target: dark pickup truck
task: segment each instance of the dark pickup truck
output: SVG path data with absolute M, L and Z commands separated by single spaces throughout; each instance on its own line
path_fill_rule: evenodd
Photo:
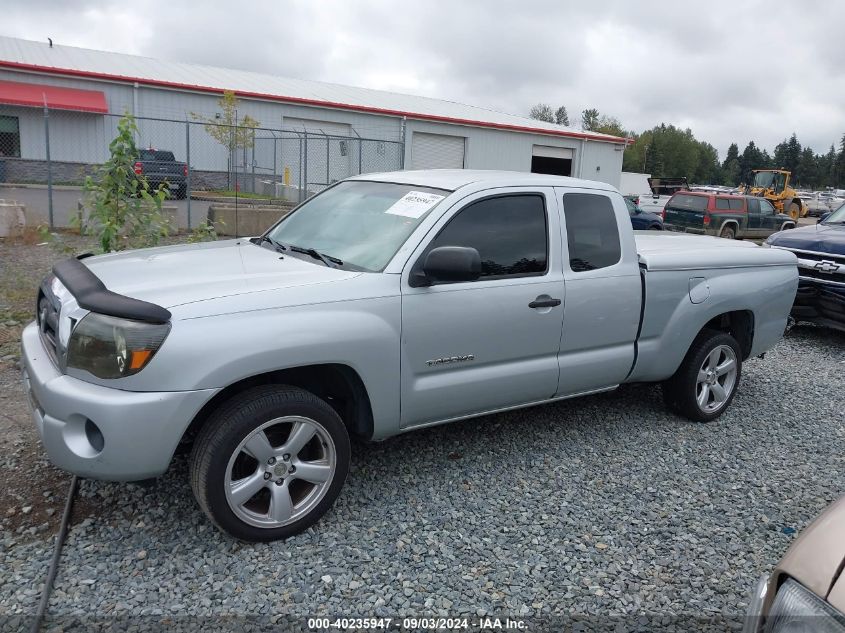
M 845 331 L 845 204 L 823 218 L 817 224 L 771 235 L 762 246 L 792 251 L 798 257 L 799 286 L 791 315 L 797 320 L 810 322 Z
M 778 212 L 768 200 L 759 197 L 716 194 L 701 192 L 684 191 L 675 194 L 667 203 L 663 213 L 665 230 L 717 236 L 729 239 L 756 238 L 764 238 L 776 232 L 795 227 L 795 221 L 789 216 Z
M 178 199 L 184 199 L 187 194 L 187 185 L 188 167 L 187 163 L 176 161 L 173 151 L 150 149 L 141 149 L 137 159 L 134 164 L 134 170 L 137 175 L 143 175 L 152 188 L 156 188 L 163 183 L 167 183 L 170 194 Z

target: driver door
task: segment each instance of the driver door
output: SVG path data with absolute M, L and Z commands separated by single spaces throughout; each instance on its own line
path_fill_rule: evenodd
M 561 237 L 557 202 L 552 188 L 505 188 L 470 195 L 445 214 L 410 259 L 402 275 L 401 396 L 401 427 L 407 428 L 550 399 L 557 390 L 559 373 L 558 358 L 563 320 L 564 281 L 560 257 Z M 482 260 L 482 275 L 476 280 L 414 287 L 409 283 L 412 273 L 420 269 L 426 253 L 439 246 L 475 247 Z

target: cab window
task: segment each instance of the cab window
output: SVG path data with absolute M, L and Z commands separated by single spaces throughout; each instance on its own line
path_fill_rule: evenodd
M 563 197 L 564 216 L 566 227 L 570 267 L 573 272 L 583 272 L 612 266 L 621 260 L 621 250 L 618 226 L 610 197 L 604 195 L 577 193 L 566 193 Z
M 441 246 L 458 246 L 475 248 L 479 253 L 482 265 L 481 280 L 524 276 L 541 275 L 546 272 L 548 261 L 548 227 L 544 196 L 537 194 L 518 194 L 487 198 L 470 204 L 455 215 L 430 245 L 426 252 Z

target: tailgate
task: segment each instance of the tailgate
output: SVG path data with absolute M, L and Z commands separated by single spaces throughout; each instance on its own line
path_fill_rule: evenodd
M 149 176 L 153 175 L 164 176 L 173 176 L 184 177 L 184 166 L 180 163 L 157 161 L 144 161 L 144 173 Z
M 677 194 L 670 199 L 665 208 L 665 228 L 671 230 L 701 232 L 705 230 L 704 218 L 707 212 L 708 202 L 708 197 L 689 194 Z
M 704 211 L 697 211 L 685 209 L 676 209 L 667 206 L 665 209 L 665 225 L 671 224 L 679 229 L 695 228 L 704 231 Z

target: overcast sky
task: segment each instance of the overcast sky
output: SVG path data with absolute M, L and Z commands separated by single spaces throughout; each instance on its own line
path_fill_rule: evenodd
M 139 2 L 96 0 L 6 0 L 1 34 L 43 41 L 49 36 L 58 43 L 437 97 L 524 115 L 537 101 L 566 106 L 573 120 L 588 106 L 619 118 L 626 128 L 639 132 L 661 122 L 692 129 L 697 138 L 714 143 L 723 159 L 729 142 L 738 141 L 741 150 L 750 139 L 771 151 L 776 143 L 795 131 L 803 144 L 824 152 L 845 133 L 845 37 L 845 3 L 813 0 L 755 2 L 711 0 L 707 2 L 480 1 L 298 0 L 200 1 L 146 0 Z

